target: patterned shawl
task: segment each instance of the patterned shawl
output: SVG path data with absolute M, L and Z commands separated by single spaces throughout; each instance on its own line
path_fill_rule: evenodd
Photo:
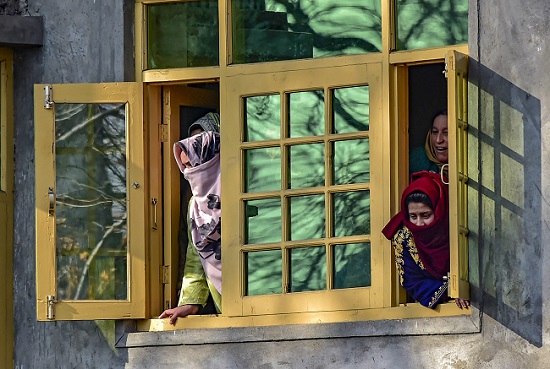
M 216 132 L 206 131 L 175 143 L 173 147 L 174 156 L 179 167 L 185 178 L 189 182 L 193 196 L 189 208 L 190 225 L 192 240 L 201 258 L 201 262 L 206 274 L 218 292 L 222 293 L 221 278 L 221 208 L 220 195 L 221 191 L 220 174 L 220 135 Z M 181 161 L 181 154 L 182 150 L 187 156 L 192 167 L 187 169 Z
M 403 224 L 411 231 L 421 260 L 427 271 L 437 279 L 441 279 L 446 275 L 449 270 L 449 262 L 450 258 L 449 247 L 449 222 L 448 199 L 448 187 L 442 182 L 440 174 L 427 171 L 422 171 L 411 174 L 411 184 L 404 190 L 401 201 L 401 211 L 392 218 L 387 224 L 381 232 L 390 240 Z M 407 196 L 416 191 L 420 191 L 428 195 L 434 207 L 434 218 L 433 222 L 426 226 L 417 226 L 409 221 L 408 210 L 404 203 Z

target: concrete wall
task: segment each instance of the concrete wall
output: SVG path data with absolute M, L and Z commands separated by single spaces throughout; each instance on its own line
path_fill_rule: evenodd
M 550 82 L 548 75 L 550 68 L 550 4 L 545 0 L 470 0 L 470 148 L 470 217 L 472 250 L 470 258 L 473 301 L 483 311 L 481 334 L 332 338 L 290 341 L 112 348 L 114 339 L 103 334 L 110 331 L 108 321 L 101 326 L 93 322 L 57 323 L 36 323 L 35 318 L 34 258 L 34 175 L 32 85 L 38 83 L 121 81 L 132 77 L 123 41 L 130 25 L 124 15 L 122 2 L 75 0 L 69 4 L 55 5 L 62 2 L 29 0 L 28 14 L 43 16 L 45 25 L 44 48 L 17 52 L 15 61 L 16 101 L 15 124 L 15 297 L 15 368 L 24 368 L 296 368 L 547 368 L 550 361 L 548 296 L 550 273 L 550 256 L 546 244 L 549 239 L 550 157 Z M 164 337 L 172 333 L 158 333 Z

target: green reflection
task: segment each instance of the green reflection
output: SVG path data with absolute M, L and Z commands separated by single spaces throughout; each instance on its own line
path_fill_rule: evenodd
M 334 288 L 337 289 L 371 286 L 371 248 L 370 243 L 358 243 L 354 244 L 334 245 L 334 269 L 335 273 L 334 284 Z
M 290 212 L 291 216 L 290 225 L 291 230 L 290 234 L 291 240 L 316 239 L 325 237 L 325 210 L 324 195 L 310 195 L 306 196 L 290 197 Z
M 451 45 L 460 44 L 464 44 L 468 42 L 468 0 L 425 0 L 421 1 L 397 0 L 397 38 L 396 42 L 398 50 L 408 50 Z
M 290 188 L 303 188 L 323 186 L 325 181 L 324 150 L 324 143 L 318 144 L 293 145 L 289 148 L 290 170 Z
M 282 214 L 281 207 L 281 202 L 279 198 L 274 198 L 270 199 L 254 200 L 245 202 L 246 235 L 246 239 L 245 243 L 252 244 L 276 242 L 280 242 L 282 238 L 282 233 L 281 218 Z
M 245 150 L 245 171 L 246 175 L 245 188 L 245 192 L 253 192 L 277 190 L 281 190 L 281 166 L 280 147 L 270 147 L 266 148 Z
M 259 295 L 277 294 L 282 293 L 282 250 L 267 250 L 269 251 L 251 252 L 245 254 L 247 271 L 246 276 L 246 295 L 250 296 Z
M 334 184 L 368 183 L 370 180 L 370 149 L 369 139 L 365 139 L 338 141 L 333 143 L 333 170 Z
M 362 131 L 366 131 L 369 129 L 370 119 L 369 86 L 360 86 L 356 87 L 352 87 L 336 89 L 333 90 L 333 115 L 334 133 L 346 133 Z
M 125 104 L 55 104 L 56 209 L 56 254 L 57 276 L 57 298 L 67 300 L 127 300 L 127 258 L 126 129 Z
M 203 0 L 199 1 L 147 5 L 147 52 L 149 69 L 215 66 L 219 65 L 219 47 L 218 2 L 214 0 Z
M 309 247 L 307 248 L 296 248 L 290 250 L 290 292 L 300 292 L 326 289 L 326 251 L 325 247 Z
M 246 116 L 245 127 L 245 141 L 257 141 L 275 139 L 280 139 L 281 118 L 280 113 L 281 106 L 280 95 L 263 95 L 245 98 L 245 105 Z
M 334 227 L 335 237 L 339 237 L 357 235 L 367 235 L 371 233 L 370 220 L 370 191 L 359 191 L 355 192 L 334 193 L 333 197 L 334 205 Z
M 324 107 L 324 90 L 311 91 L 299 92 L 289 94 L 289 125 L 290 137 L 314 136 L 323 135 L 325 130 Z
M 381 51 L 381 0 L 362 0 L 287 1 L 273 0 L 236 0 L 232 2 L 233 59 L 233 63 L 249 63 L 358 54 Z

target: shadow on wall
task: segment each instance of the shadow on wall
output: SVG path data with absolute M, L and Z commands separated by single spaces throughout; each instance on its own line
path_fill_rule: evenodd
M 469 96 L 470 115 L 469 138 L 469 172 L 470 276 L 472 291 L 472 300 L 481 310 L 537 347 L 542 347 L 542 254 L 541 237 L 542 230 L 541 207 L 541 101 L 475 60 L 470 59 Z

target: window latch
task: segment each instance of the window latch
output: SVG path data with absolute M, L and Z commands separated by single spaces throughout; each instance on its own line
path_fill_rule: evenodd
M 49 187 L 48 191 L 49 203 L 49 210 L 48 212 L 50 216 L 54 216 L 55 214 L 55 194 L 52 187 Z
M 52 295 L 48 295 L 47 298 L 47 319 L 52 320 L 55 318 L 54 307 L 54 305 L 59 301 Z
M 47 85 L 45 86 L 44 87 L 44 108 L 47 109 L 52 109 L 54 104 L 53 101 L 53 88 L 51 85 Z

